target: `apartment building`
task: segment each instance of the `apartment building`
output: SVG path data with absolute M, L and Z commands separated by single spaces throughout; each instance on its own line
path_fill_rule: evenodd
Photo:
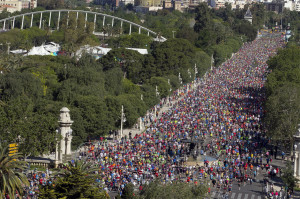
M 8 12 L 12 12 L 21 11 L 23 9 L 32 9 L 37 7 L 37 0 L 0 0 L 0 12 L 1 12 L 5 9 L 7 9 Z

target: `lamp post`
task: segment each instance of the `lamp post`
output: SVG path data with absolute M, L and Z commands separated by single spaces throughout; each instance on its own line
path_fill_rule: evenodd
M 300 162 L 299 151 L 297 151 L 297 149 L 300 144 L 300 124 L 298 124 L 298 128 L 296 134 L 295 136 L 294 134 L 294 175 L 295 177 L 299 177 L 300 175 Z
M 294 176 L 297 176 L 297 158 L 296 154 L 297 146 L 298 145 L 294 144 L 294 151 L 293 155 L 294 163 Z
M 174 33 L 177 31 L 172 31 L 173 35 L 173 40 L 175 37 Z
M 211 72 L 213 70 L 214 58 L 212 53 L 211 60 Z
M 168 84 L 170 87 L 169 92 L 173 91 L 172 90 L 172 87 L 170 83 L 170 79 L 168 79 Z
M 121 113 L 121 124 L 120 139 L 121 139 L 123 135 L 123 122 L 126 122 L 126 118 L 124 112 L 124 108 L 122 104 Z
M 182 84 L 182 80 L 181 75 L 179 72 L 178 78 L 179 80 L 180 86 L 181 88 Z M 178 90 L 178 96 L 180 93 L 180 88 Z
M 194 90 L 196 87 L 196 80 L 198 72 L 197 67 L 195 62 L 194 72 L 195 72 L 194 85 Z

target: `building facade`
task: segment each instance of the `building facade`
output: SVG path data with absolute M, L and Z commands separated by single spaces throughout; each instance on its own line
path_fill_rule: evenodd
M 0 12 L 1 12 L 6 9 L 7 9 L 8 12 L 12 12 L 21 11 L 23 9 L 32 9 L 37 7 L 37 0 L 0 0 Z

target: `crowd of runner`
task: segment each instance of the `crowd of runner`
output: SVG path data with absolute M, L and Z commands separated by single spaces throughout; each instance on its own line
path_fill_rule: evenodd
M 245 43 L 241 49 L 219 67 L 214 69 L 202 78 L 196 80 L 196 84 L 189 84 L 181 91 L 183 95 L 177 91 L 170 97 L 161 102 L 160 107 L 167 103 L 171 107 L 159 116 L 157 108 L 155 113 L 149 114 L 144 118 L 144 123 L 148 123 L 148 127 L 144 133 L 135 135 L 127 139 L 123 139 L 119 141 L 103 141 L 95 143 L 92 150 L 81 151 L 79 159 L 92 162 L 99 168 L 97 182 L 101 184 L 106 191 L 117 191 L 120 195 L 127 183 L 133 183 L 137 189 L 142 189 L 144 185 L 158 178 L 163 183 L 171 183 L 175 181 L 180 181 L 188 183 L 199 184 L 205 181 L 210 183 L 212 189 L 216 189 L 231 193 L 234 182 L 240 187 L 253 182 L 259 174 L 263 173 L 271 177 L 282 174 L 280 168 L 275 168 L 270 165 L 274 157 L 277 153 L 277 149 L 266 149 L 269 141 L 264 135 L 264 130 L 261 121 L 264 112 L 262 105 L 265 99 L 264 84 L 266 80 L 267 65 L 266 61 L 272 56 L 276 54 L 277 49 L 284 46 L 284 41 L 279 37 L 262 37 L 250 43 Z M 266 181 L 264 189 L 268 197 L 282 198 L 283 190 L 277 191 L 273 189 L 273 185 Z M 215 159 L 203 159 L 195 165 L 187 166 L 188 157 L 197 155 L 214 157 Z M 34 179 L 30 187 L 32 191 L 40 183 L 39 179 Z M 200 145 L 192 144 L 200 140 L 205 140 Z M 44 183 L 50 183 L 46 179 Z
M 271 177 L 280 174 L 280 168 L 273 168 L 270 164 L 274 155 L 277 154 L 277 149 L 266 150 L 269 140 L 265 137 L 261 119 L 264 113 L 262 106 L 265 99 L 264 85 L 266 78 L 267 66 L 266 61 L 276 53 L 277 49 L 283 47 L 284 43 L 280 37 L 265 37 L 246 44 L 233 56 L 219 67 L 214 69 L 203 78 L 197 80 L 197 88 L 191 89 L 194 84 L 186 85 L 183 97 L 178 97 L 178 93 L 162 101 L 161 106 L 165 103 L 173 104 L 168 110 L 158 117 L 158 108 L 156 113 L 150 114 L 145 118 L 145 122 L 150 121 L 150 125 L 144 133 L 125 140 L 113 142 L 100 142 L 96 144 L 94 150 L 86 153 L 82 152 L 80 157 L 93 162 L 99 167 L 99 177 L 107 191 L 117 190 L 121 192 L 127 183 L 132 183 L 141 189 L 143 184 L 147 184 L 158 177 L 163 183 L 178 181 L 197 184 L 202 179 L 210 180 L 213 187 L 230 193 L 234 181 L 238 182 L 239 187 L 252 182 L 260 172 L 264 172 Z M 216 161 L 200 160 L 204 163 L 192 166 L 186 166 L 187 157 L 194 154 L 207 155 L 216 157 Z M 272 197 L 282 197 L 283 191 L 273 191 L 272 185 L 266 183 L 265 191 Z M 205 144 L 192 148 L 186 140 L 199 140 L 204 138 Z

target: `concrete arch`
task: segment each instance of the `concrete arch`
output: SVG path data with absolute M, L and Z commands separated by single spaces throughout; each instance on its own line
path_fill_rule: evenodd
M 141 30 L 145 30 L 150 37 L 150 33 L 151 34 L 158 39 L 162 41 L 165 41 L 166 39 L 155 32 L 147 28 L 133 22 L 121 18 L 106 14 L 102 13 L 80 10 L 70 10 L 64 9 L 62 10 L 52 10 L 38 11 L 29 13 L 25 13 L 23 14 L 10 17 L 3 19 L 0 20 L 0 24 L 3 23 L 3 26 L 2 31 L 8 30 L 10 29 L 6 29 L 6 24 L 9 24 L 6 22 L 12 22 L 12 30 L 15 26 L 15 19 L 18 18 L 22 18 L 21 27 L 22 30 L 24 26 L 24 16 L 31 16 L 31 20 L 30 27 L 34 26 L 33 25 L 33 16 L 38 14 L 40 15 L 39 28 L 43 27 L 42 26 L 42 18 L 44 13 L 50 13 L 49 18 L 48 26 L 50 27 L 52 13 L 58 13 L 58 24 L 56 28 L 59 29 L 59 25 L 61 14 L 61 13 L 65 12 L 69 14 L 71 12 L 77 13 L 77 17 L 78 17 L 78 13 L 82 13 L 85 14 L 85 21 L 87 21 L 87 14 L 94 15 L 94 23 L 96 23 L 97 16 L 102 16 L 103 18 L 103 27 L 105 22 L 106 18 L 111 18 L 112 22 L 112 26 L 114 25 L 114 21 L 117 20 L 121 22 L 121 29 L 123 25 L 123 23 L 127 23 L 130 25 L 129 28 L 129 34 L 133 33 L 132 32 L 132 26 L 137 27 L 138 29 L 138 33 L 141 34 Z M 95 27 L 94 25 L 94 29 L 95 31 Z

